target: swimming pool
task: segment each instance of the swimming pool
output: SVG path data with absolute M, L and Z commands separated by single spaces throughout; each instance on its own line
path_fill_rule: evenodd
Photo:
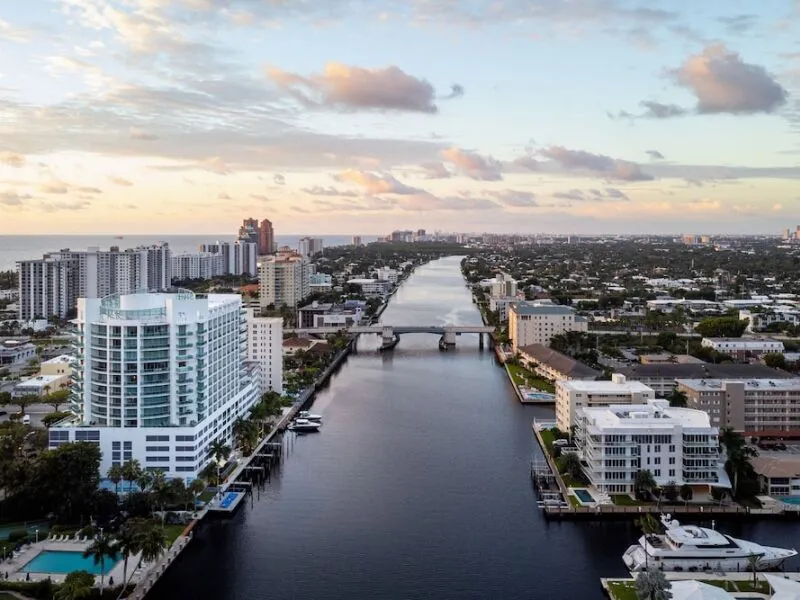
M 120 560 L 119 555 L 112 558 L 107 557 L 102 572 L 100 565 L 94 563 L 93 557 L 84 558 L 81 551 L 48 551 L 42 552 L 22 567 L 21 572 L 32 573 L 69 573 L 80 570 L 84 570 L 94 575 L 107 574 L 113 569 Z
M 778 499 L 784 503 L 794 505 L 800 505 L 800 496 L 787 496 L 783 497 L 781 497 Z
M 526 392 L 524 397 L 528 400 L 533 401 L 552 402 L 555 398 L 555 395 L 550 393 L 542 392 Z
M 573 489 L 575 496 L 584 504 L 590 503 L 594 503 L 595 499 L 591 495 L 586 489 Z
M 230 505 L 234 503 L 239 494 L 240 493 L 234 492 L 227 492 L 223 498 L 220 503 L 220 507 L 226 509 L 230 507 Z

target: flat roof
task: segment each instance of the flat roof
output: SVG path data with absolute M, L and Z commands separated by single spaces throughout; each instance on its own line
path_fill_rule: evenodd
M 69 364 L 75 360 L 72 356 L 67 354 L 63 354 L 52 358 L 45 361 L 41 364 L 57 364 L 64 363 Z
M 746 391 L 753 391 L 757 390 L 766 391 L 800 391 L 800 378 L 786 379 L 749 379 L 743 380 L 717 379 L 708 378 L 710 379 L 677 379 L 677 383 L 695 391 L 721 391 L 724 383 L 743 383 Z
M 517 314 L 526 315 L 559 314 L 563 315 L 572 314 L 575 312 L 573 308 L 568 306 L 551 304 L 541 304 L 519 301 L 511 305 Z
M 44 386 L 59 380 L 66 377 L 66 375 L 38 375 L 34 377 L 18 382 L 16 387 L 29 385 Z
M 644 426 L 651 428 L 665 428 L 677 425 L 696 428 L 711 428 L 709 416 L 705 411 L 685 408 L 671 408 L 666 401 L 651 401 L 646 404 L 622 405 L 613 405 L 605 407 L 588 407 L 582 409 L 584 416 L 590 419 L 595 426 L 603 428 L 640 428 Z
M 627 381 L 623 383 L 619 383 L 612 381 L 599 381 L 593 380 L 589 381 L 577 380 L 570 380 L 568 381 L 558 381 L 556 385 L 572 391 L 602 394 L 636 393 L 647 392 L 654 393 L 652 389 L 646 385 L 638 381 Z
M 615 370 L 630 379 L 637 378 L 666 378 L 677 379 L 681 378 L 690 379 L 715 378 L 738 379 L 753 379 L 757 378 L 786 379 L 795 378 L 795 375 L 760 364 L 741 364 L 683 363 L 679 364 L 667 363 L 659 364 L 639 364 L 626 367 L 621 367 Z

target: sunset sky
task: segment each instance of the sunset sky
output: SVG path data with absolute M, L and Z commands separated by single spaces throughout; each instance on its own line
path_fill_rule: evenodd
M 0 5 L 0 234 L 53 233 L 216 233 L 235 230 L 242 217 L 271 218 L 278 233 L 380 233 L 399 228 L 458 231 L 590 233 L 777 232 L 800 221 L 800 0 L 396 0 L 1 0 Z

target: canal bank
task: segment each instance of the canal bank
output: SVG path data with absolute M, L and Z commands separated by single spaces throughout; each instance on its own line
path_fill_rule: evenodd
M 640 534 L 631 522 L 548 522 L 538 509 L 529 476 L 531 458 L 540 454 L 530 428 L 534 418 L 552 418 L 552 408 L 521 405 L 490 348 L 481 352 L 473 336 L 459 336 L 455 350 L 440 353 L 435 334 L 407 334 L 392 352 L 378 353 L 375 336 L 361 336 L 356 349 L 313 400 L 313 411 L 325 417 L 321 433 L 294 437 L 274 478 L 230 519 L 205 522 L 147 598 L 235 600 L 264 597 L 327 600 L 435 600 L 457 598 L 543 599 L 569 597 L 597 600 L 603 597 L 598 581 L 603 577 L 627 577 L 620 555 Z M 382 319 L 393 324 L 441 323 L 482 324 L 459 272 L 457 258 L 447 258 L 418 268 L 391 300 Z M 740 537 L 789 547 L 798 531 L 782 523 L 727 523 L 719 519 L 717 527 Z M 564 573 L 580 572 L 566 583 Z

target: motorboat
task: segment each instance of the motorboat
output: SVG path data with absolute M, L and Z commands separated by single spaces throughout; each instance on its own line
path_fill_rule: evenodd
M 319 422 L 312 421 L 308 419 L 297 418 L 289 425 L 289 429 L 293 431 L 302 432 L 315 432 L 319 430 L 321 423 Z
M 310 421 L 321 423 L 323 418 L 322 415 L 314 414 L 310 413 L 307 411 L 301 411 L 297 414 L 299 419 L 304 419 Z
M 788 559 L 798 554 L 797 550 L 765 546 L 752 542 L 734 538 L 715 530 L 692 525 L 682 525 L 670 515 L 661 515 L 661 522 L 664 527 L 664 534 L 647 534 L 642 536 L 635 545 L 630 546 L 623 555 L 623 560 L 630 571 L 635 572 L 654 567 L 667 571 L 693 571 L 712 570 L 729 572 L 751 570 L 751 557 L 756 557 L 755 569 L 761 571 L 775 569 L 779 567 Z

